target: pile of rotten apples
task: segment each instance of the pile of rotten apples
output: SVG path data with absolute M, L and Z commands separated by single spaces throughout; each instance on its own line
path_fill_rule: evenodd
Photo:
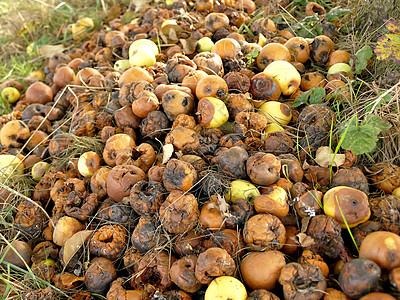
M 68 297 L 75 299 L 191 299 L 392 299 L 400 294 L 400 167 L 381 163 L 368 168 L 368 179 L 362 166 L 356 166 L 356 156 L 349 151 L 337 154 L 333 165 L 329 137 L 336 116 L 329 105 L 350 99 L 349 85 L 353 75 L 349 66 L 350 53 L 335 48 L 334 24 L 323 24 L 324 34 L 311 39 L 300 38 L 267 17 L 269 9 L 263 1 L 242 0 L 214 2 L 210 0 L 179 1 L 143 8 L 131 22 L 123 22 L 135 9 L 135 0 L 125 13 L 83 39 L 84 31 L 94 25 L 90 18 L 81 20 L 71 28 L 79 46 L 53 55 L 46 61 L 43 76 L 26 87 L 11 79 L 2 85 L 3 97 L 13 104 L 13 112 L 0 118 L 2 209 L 11 204 L 15 191 L 8 183 L 20 175 L 37 180 L 34 190 L 15 205 L 12 228 L 18 238 L 2 247 L 2 272 L 17 272 L 30 268 L 25 273 L 47 288 L 25 291 L 24 299 L 48 299 Z M 302 93 L 318 86 L 333 96 L 322 103 L 293 108 L 293 101 Z M 326 11 L 316 3 L 308 3 L 306 13 L 323 15 Z M 99 149 L 78 148 L 76 143 L 82 141 L 98 141 Z M 0 283 L 4 297 L 17 297 L 14 291 Z M 246 23 L 253 34 L 236 32 Z M 252 20 L 255 10 L 265 13 Z M 329 72 L 315 71 L 313 64 Z

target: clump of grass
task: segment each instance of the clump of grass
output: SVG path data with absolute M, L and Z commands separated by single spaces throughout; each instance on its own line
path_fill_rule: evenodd
M 16 209 L 20 203 L 30 197 L 36 184 L 30 176 L 22 175 L 14 175 L 2 180 L 4 181 L 0 182 L 0 234 L 1 234 L 10 240 L 14 237 L 16 233 L 14 229 L 13 222 Z
M 93 151 L 97 153 L 102 157 L 102 151 L 104 147 L 103 143 L 101 139 L 97 137 L 81 136 L 77 136 L 73 134 L 69 133 L 62 133 L 66 138 L 71 141 L 66 149 L 59 154 L 58 159 L 54 161 L 53 165 L 56 167 L 60 167 L 65 165 L 73 158 L 77 158 L 82 154 L 89 151 Z

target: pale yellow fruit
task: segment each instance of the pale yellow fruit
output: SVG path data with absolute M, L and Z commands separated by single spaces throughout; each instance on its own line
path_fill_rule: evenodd
M 245 287 L 242 282 L 235 278 L 231 276 L 221 276 L 214 279 L 209 285 L 206 291 L 204 300 L 247 300 L 247 292 Z
M 153 41 L 146 39 L 139 39 L 133 42 L 132 43 L 129 48 L 129 57 L 131 57 L 133 52 L 134 52 L 134 49 L 139 46 L 142 45 L 149 47 L 155 55 L 159 54 L 159 50 L 157 46 Z
M 78 162 L 78 170 L 81 175 L 85 177 L 89 177 L 93 175 L 100 167 L 101 158 L 96 152 L 92 151 L 89 151 L 84 153 L 79 157 Z
M 77 40 L 81 39 L 82 38 L 94 27 L 94 23 L 92 19 L 87 17 L 79 20 L 78 20 L 76 24 L 72 24 L 71 27 L 71 31 L 74 39 Z
M 156 62 L 156 58 L 151 48 L 145 45 L 138 45 L 133 49 L 131 54 L 129 58 L 129 62 L 132 67 L 134 66 L 141 67 L 148 67 L 154 65 Z
M 0 178 L 5 178 L 12 174 L 15 175 L 23 175 L 24 165 L 22 162 L 18 157 L 13 155 L 3 154 L 4 155 L 0 155 Z
M 270 133 L 281 131 L 283 132 L 284 130 L 284 128 L 283 128 L 279 125 L 275 123 L 272 123 L 268 124 L 264 132 L 265 134 Z
M 90 17 L 86 17 L 81 19 L 80 19 L 77 21 L 77 25 L 82 26 L 90 27 L 94 27 L 94 24 L 93 19 L 89 18 Z
M 174 3 L 178 1 L 179 0 L 165 0 L 165 4 L 168 6 L 175 4 Z
M 265 116 L 270 123 L 276 123 L 282 125 L 287 125 L 290 121 L 292 117 L 292 113 L 290 107 L 285 104 L 282 103 L 277 101 L 268 101 L 259 107 L 259 112 L 265 115 Z
M 400 187 L 398 187 L 394 189 L 392 193 L 394 195 L 398 197 L 400 197 Z
M 294 93 L 299 87 L 301 82 L 301 77 L 299 73 L 295 67 L 290 63 L 286 61 L 274 61 L 265 68 L 263 72 L 272 77 L 278 84 L 280 88 L 283 95 L 290 95 Z
M 256 186 L 254 186 L 251 182 L 244 180 L 235 180 L 231 182 L 230 188 L 226 194 L 226 199 L 231 202 L 233 202 L 240 198 L 246 199 L 251 202 L 253 202 L 254 198 L 259 195 L 260 195 L 260 193 Z
M 35 70 L 29 73 L 29 77 L 32 77 L 38 80 L 44 80 L 46 75 L 45 75 L 44 71 L 40 70 Z
M 257 44 L 262 47 L 264 46 L 267 41 L 266 37 L 261 33 L 259 33 L 258 41 Z

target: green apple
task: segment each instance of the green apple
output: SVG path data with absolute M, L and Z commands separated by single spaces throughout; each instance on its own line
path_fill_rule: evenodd
M 159 50 L 157 46 L 153 41 L 146 39 L 138 39 L 140 40 L 133 41 L 129 48 L 129 57 L 131 57 L 134 50 L 137 46 L 143 45 L 147 46 L 151 49 L 155 56 L 159 54 Z
M 3 89 L 1 93 L 1 98 L 8 102 L 9 103 L 15 103 L 20 97 L 20 92 L 14 87 L 7 87 Z
M 40 180 L 43 176 L 49 169 L 50 168 L 50 164 L 46 162 L 41 161 L 39 162 L 38 162 L 32 166 L 31 174 L 32 178 L 36 181 L 40 181 Z
M 23 175 L 24 165 L 20 159 L 16 156 L 15 155 L 3 154 L 4 155 L 0 155 L 0 178 L 4 178 L 7 177 L 12 174 L 17 175 Z
M 328 73 L 328 80 L 331 75 L 332 75 L 340 73 L 346 76 L 347 73 L 351 79 L 352 77 L 353 79 L 354 75 L 351 69 L 351 66 L 345 63 L 336 63 L 329 68 Z M 340 79 L 340 75 L 339 78 L 337 79 Z
M 292 113 L 290 107 L 287 105 L 283 103 L 276 101 L 268 101 L 259 107 L 259 112 L 265 115 L 269 123 L 276 123 L 282 125 L 287 125 L 290 121 L 292 117 Z
M 205 97 L 199 100 L 197 113 L 199 117 L 199 124 L 207 128 L 217 128 L 221 126 L 226 123 L 229 117 L 229 113 L 227 108 L 224 102 L 214 97 Z
M 205 293 L 204 300 L 247 300 L 247 292 L 245 287 L 243 283 L 234 277 L 230 276 L 219 276 L 212 281 L 209 285 Z
M 119 60 L 115 62 L 114 67 L 115 70 L 118 71 L 122 71 L 130 68 L 131 67 L 130 64 L 129 60 L 123 59 L 124 60 Z
M 197 43 L 197 50 L 199 53 L 202 52 L 210 52 L 213 46 L 214 46 L 214 42 L 212 41 L 210 37 L 203 37 L 199 39 Z
M 301 82 L 301 76 L 295 67 L 290 63 L 286 61 L 274 61 L 265 68 L 263 72 L 275 79 L 279 86 L 283 95 L 290 95 L 294 93 L 299 87 Z
M 145 45 L 137 45 L 133 50 L 129 58 L 129 62 L 132 68 L 133 67 L 135 66 L 140 67 L 148 67 L 154 65 L 156 62 L 156 58 L 154 53 L 151 48 Z
M 260 193 L 256 186 L 254 186 L 251 182 L 244 180 L 235 180 L 231 182 L 230 187 L 228 191 L 225 196 L 227 200 L 231 202 L 235 202 L 238 199 L 244 198 L 251 202 L 253 202 L 254 198 L 259 195 L 260 195 Z

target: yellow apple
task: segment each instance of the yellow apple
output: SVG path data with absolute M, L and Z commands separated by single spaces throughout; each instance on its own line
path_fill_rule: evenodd
M 3 154 L 4 155 L 0 155 L 0 178 L 5 178 L 9 176 L 10 174 L 21 175 L 23 174 L 24 166 L 23 162 L 18 157 L 13 155 Z
M 226 123 L 229 117 L 229 113 L 227 108 L 224 102 L 214 97 L 205 97 L 199 100 L 198 106 L 199 124 L 207 128 L 217 128 L 221 126 Z
M 299 87 L 301 82 L 301 77 L 299 73 L 295 67 L 289 62 L 285 61 L 274 61 L 265 68 L 263 72 L 275 79 L 279 86 L 283 95 L 290 95 L 294 93 Z
M 265 134 L 270 133 L 281 131 L 283 132 L 284 130 L 281 126 L 275 123 L 272 123 L 268 124 L 264 132 Z
M 101 163 L 101 158 L 96 152 L 92 151 L 89 151 L 84 153 L 79 157 L 78 162 L 78 170 L 81 175 L 85 177 L 89 177 L 93 175 L 100 167 Z
M 400 197 L 400 187 L 398 187 L 394 189 L 392 193 L 394 195 L 398 197 Z
M 72 24 L 71 28 L 72 36 L 73 34 L 73 39 L 78 40 L 84 37 L 87 33 L 90 30 L 94 27 L 94 23 L 92 19 L 87 17 L 79 20 L 74 24 Z
M 40 70 L 35 70 L 29 73 L 29 77 L 32 77 L 38 80 L 44 80 L 46 75 L 45 75 L 44 71 Z
M 287 105 L 283 103 L 276 101 L 268 101 L 259 107 L 259 112 L 265 115 L 265 116 L 270 123 L 276 123 L 282 125 L 287 125 L 290 121 L 292 117 L 292 113 L 290 107 Z
M 145 45 L 138 45 L 133 49 L 132 53 L 129 58 L 130 65 L 133 67 L 133 66 L 142 67 L 148 67 L 154 65 L 156 62 L 156 58 L 153 51 L 152 52 L 151 48 Z
M 256 196 L 260 195 L 260 193 L 256 186 L 254 186 L 251 182 L 244 180 L 235 180 L 231 182 L 230 188 L 226 194 L 225 196 L 228 201 L 233 202 L 240 198 L 246 199 L 251 202 L 253 201 Z
M 137 40 L 132 42 L 132 43 L 129 48 L 129 57 L 131 57 L 133 52 L 135 48 L 141 45 L 144 45 L 150 48 L 154 54 L 155 55 L 159 54 L 159 50 L 157 46 L 153 41 L 146 39 L 139 39 Z
M 247 292 L 245 287 L 242 282 L 234 277 L 230 276 L 221 276 L 214 279 L 209 285 L 206 291 L 204 300 L 247 300 Z
M 165 0 L 165 4 L 168 6 L 170 6 L 174 4 L 174 3 L 178 1 L 179 0 Z

